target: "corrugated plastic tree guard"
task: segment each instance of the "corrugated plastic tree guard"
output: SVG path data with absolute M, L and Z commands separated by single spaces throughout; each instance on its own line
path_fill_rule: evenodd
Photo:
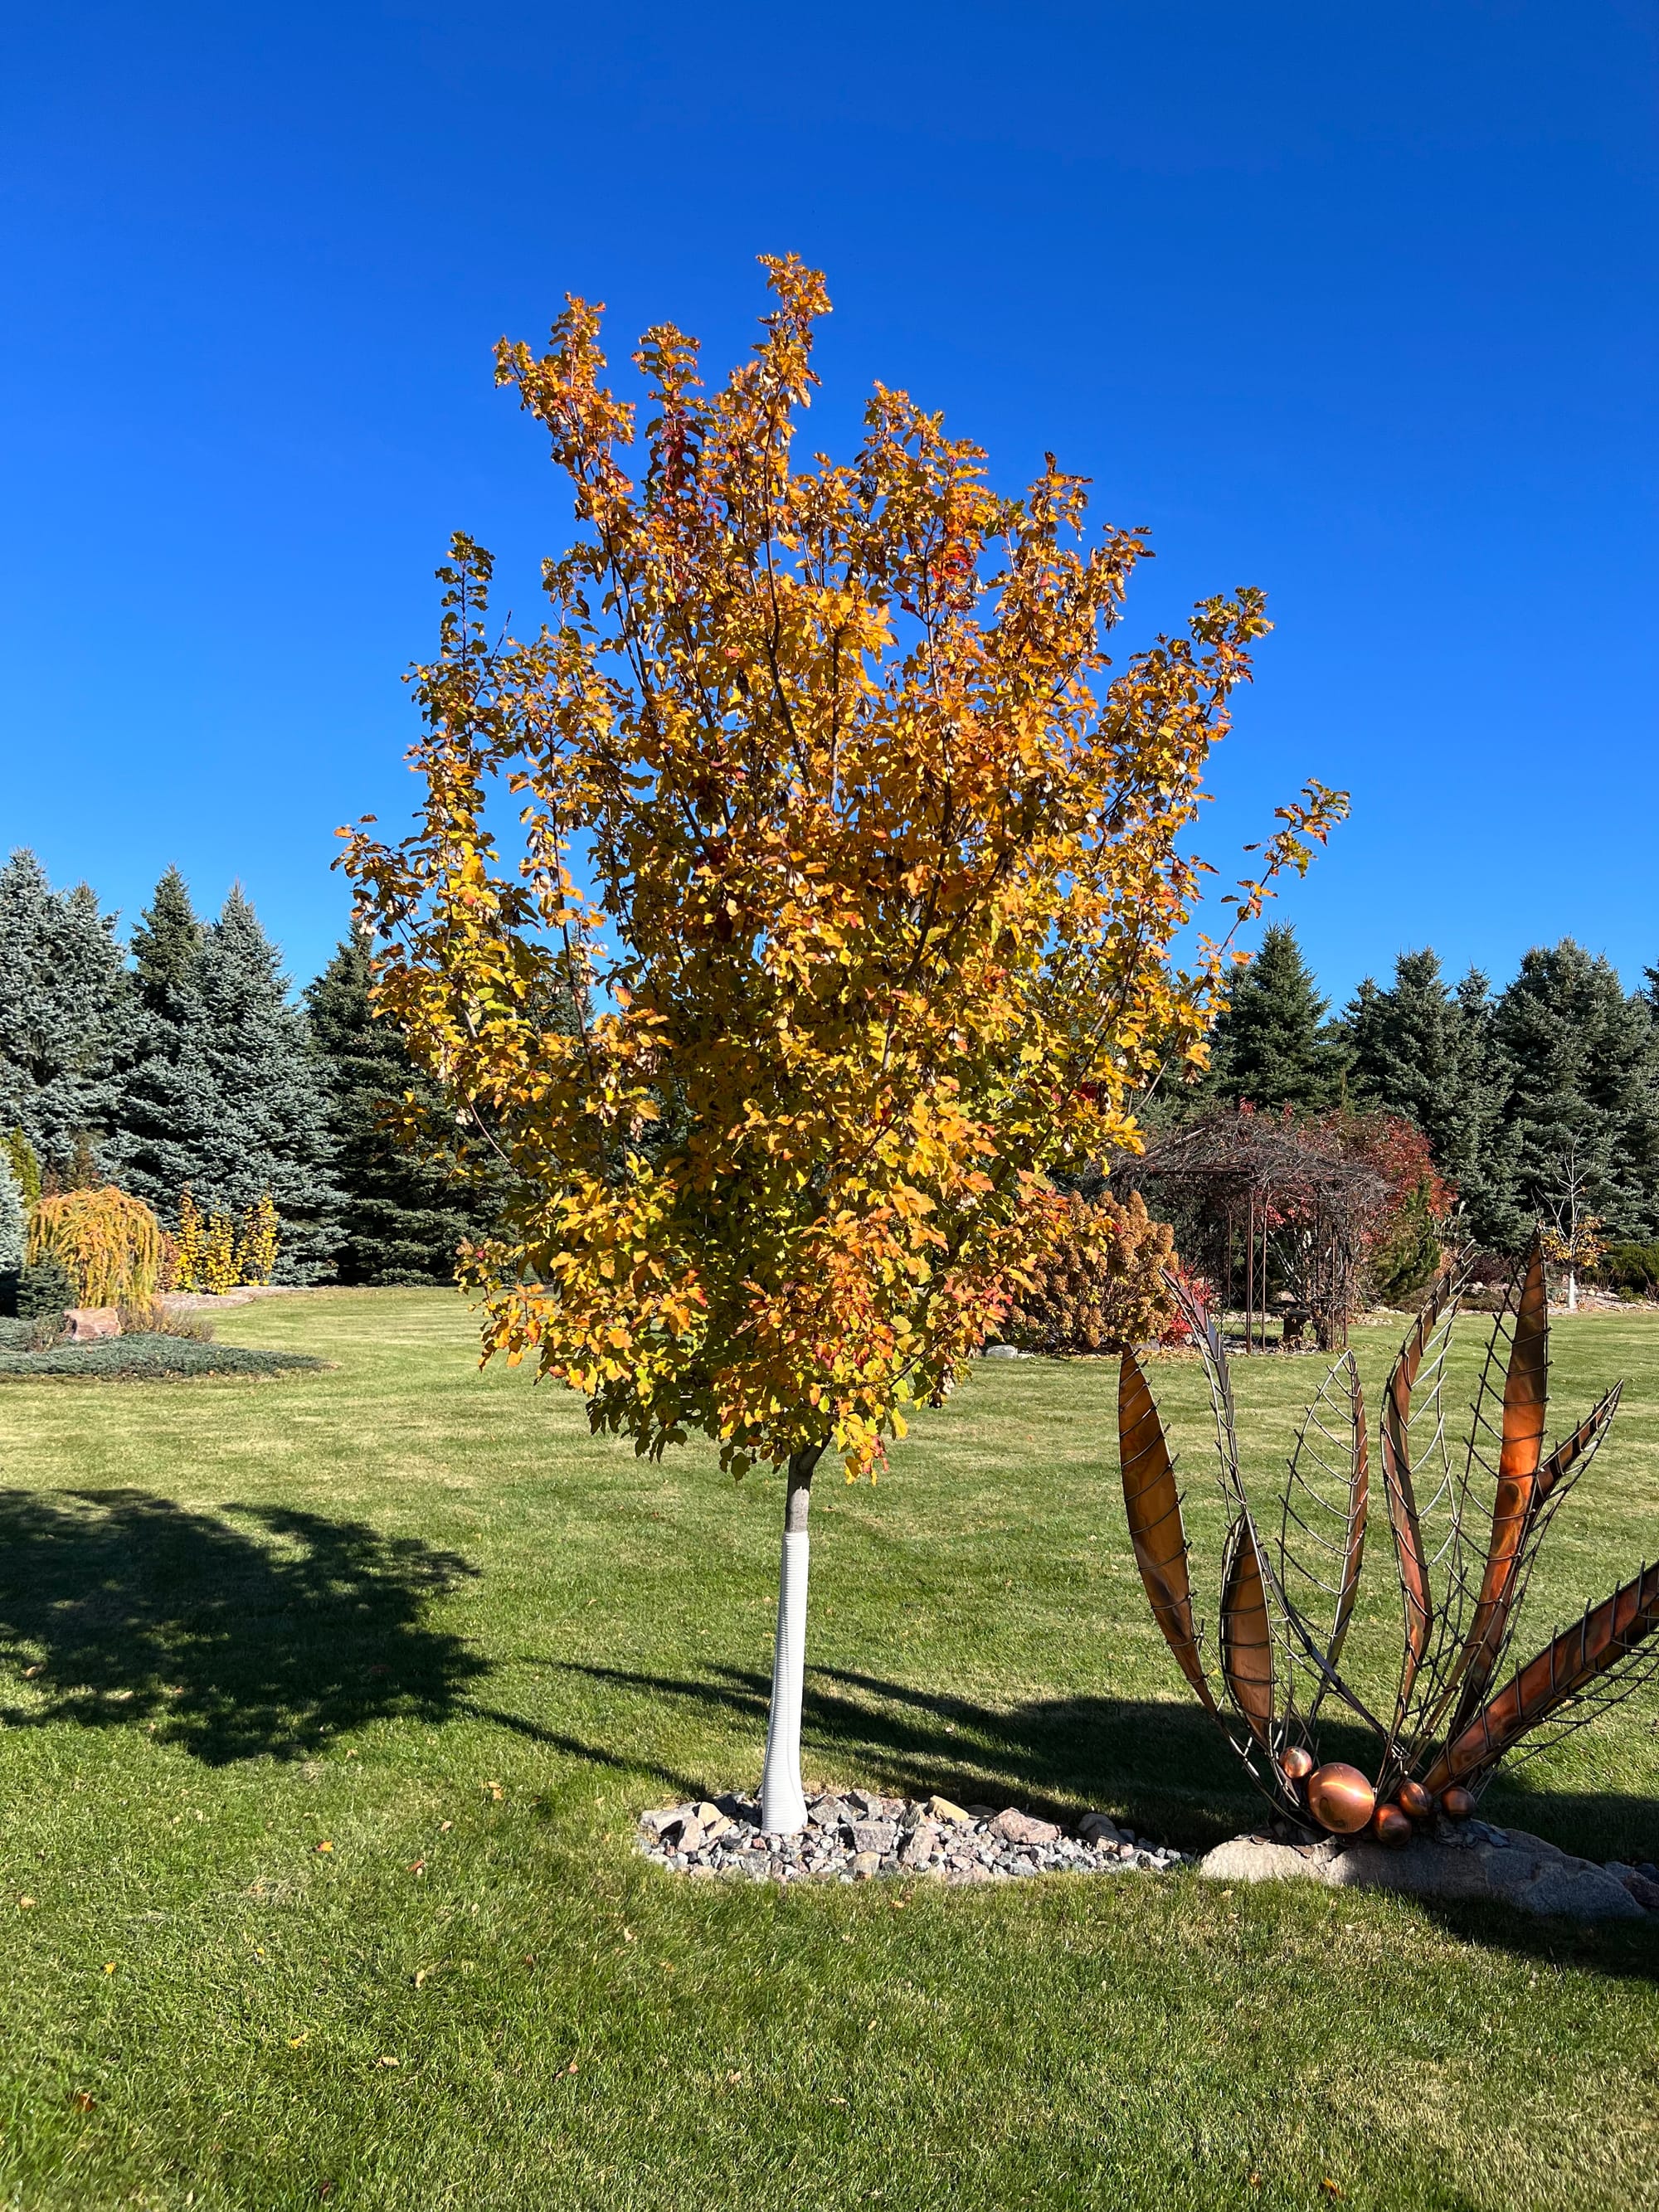
M 1552 1450 L 1547 1451 L 1547 1304 L 1541 1245 L 1535 1237 L 1497 1318 L 1462 1464 L 1448 1452 L 1439 1398 L 1443 1363 L 1464 1279 L 1461 1262 L 1445 1270 L 1405 1341 L 1386 1386 L 1378 1433 L 1383 1486 L 1402 1601 L 1401 1662 L 1391 1719 L 1378 1718 L 1340 1671 L 1364 1553 L 1370 1455 L 1359 1380 L 1351 1356 L 1338 1361 L 1301 1427 L 1281 1496 L 1278 1544 L 1266 1541 L 1240 1466 L 1224 1349 L 1209 1316 L 1176 1285 L 1210 1382 L 1226 1530 L 1221 1556 L 1219 1632 L 1213 1670 L 1194 1615 L 1188 1545 L 1174 1462 L 1145 1373 L 1132 1354 L 1122 1360 L 1119 1409 L 1122 1480 L 1134 1551 L 1155 1619 L 1195 1693 L 1222 1724 L 1253 1779 L 1283 1813 L 1313 1826 L 1307 1786 L 1320 1708 L 1332 1698 L 1372 1735 L 1378 1817 L 1403 1790 L 1406 1811 L 1424 1817 L 1454 1785 L 1476 1796 L 1505 1757 L 1525 1756 L 1626 1696 L 1659 1670 L 1659 1565 L 1649 1566 L 1522 1664 L 1495 1693 L 1525 1602 L 1534 1561 L 1555 1514 L 1605 1436 L 1620 1398 L 1616 1388 Z

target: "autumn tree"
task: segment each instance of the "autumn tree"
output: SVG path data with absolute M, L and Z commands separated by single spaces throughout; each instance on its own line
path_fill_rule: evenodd
M 795 466 L 792 439 L 812 389 L 811 328 L 829 306 L 821 278 L 792 258 L 766 262 L 775 301 L 753 357 L 706 394 L 694 341 L 659 325 L 634 357 L 652 394 L 642 471 L 627 471 L 635 410 L 606 387 L 598 309 L 572 298 L 544 356 L 503 342 L 496 373 L 544 428 L 574 493 L 580 535 L 544 572 L 553 621 L 526 642 L 489 633 L 489 556 L 462 537 L 447 568 L 440 658 L 417 673 L 424 807 L 415 835 L 392 844 L 360 829 L 345 856 L 379 945 L 378 999 L 455 1112 L 489 1129 L 508 1172 L 505 1227 L 468 1262 L 489 1305 L 483 1345 L 582 1390 L 592 1425 L 653 1455 L 700 1431 L 737 1474 L 760 1463 L 786 1470 L 782 1570 L 762 1816 L 770 1830 L 802 1824 L 799 1753 L 811 1480 L 825 1450 L 872 1475 L 906 1413 L 958 1378 L 1051 1234 L 1046 1170 L 1135 1147 L 1130 1097 L 1163 1059 L 1201 1065 L 1221 951 L 1205 943 L 1187 969 L 1170 957 L 1200 886 L 1188 839 L 1206 757 L 1267 622 L 1259 592 L 1201 603 L 1185 636 L 1159 639 L 1109 677 L 1103 647 L 1146 541 L 1128 529 L 1084 544 L 1085 484 L 1050 463 L 1023 499 L 989 488 L 983 454 L 897 392 L 876 387 L 855 457 Z M 1310 784 L 1237 897 L 1252 913 L 1271 874 L 1305 864 L 1342 801 Z

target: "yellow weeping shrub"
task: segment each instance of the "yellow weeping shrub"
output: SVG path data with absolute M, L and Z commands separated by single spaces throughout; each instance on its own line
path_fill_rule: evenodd
M 30 1218 L 27 1257 L 31 1262 L 49 1256 L 57 1259 L 75 1282 L 78 1304 L 89 1308 L 139 1304 L 155 1297 L 162 1257 L 162 1234 L 155 1215 L 143 1201 L 112 1186 L 41 1196 Z

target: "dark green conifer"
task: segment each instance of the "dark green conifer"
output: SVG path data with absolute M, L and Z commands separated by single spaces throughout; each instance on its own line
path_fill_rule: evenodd
M 1554 946 L 1530 951 L 1494 1008 L 1493 1031 L 1509 1071 L 1504 1116 L 1515 1141 L 1516 1231 L 1523 1234 L 1534 1218 L 1550 1218 L 1572 1165 L 1588 1172 L 1587 1198 L 1608 1240 L 1641 1242 L 1659 1233 L 1659 1053 L 1650 1003 L 1644 994 L 1626 995 L 1611 963 L 1567 939 Z
M 1212 1034 L 1212 1071 L 1201 1088 L 1205 1102 L 1249 1103 L 1262 1111 L 1289 1107 L 1299 1112 L 1317 1112 L 1340 1103 L 1347 1053 L 1342 1036 L 1324 1024 L 1328 1004 L 1319 996 L 1291 926 L 1278 923 L 1267 928 L 1256 957 L 1238 975 Z
M 1429 1139 L 1437 1169 L 1457 1188 L 1468 1234 L 1483 1243 L 1510 1243 L 1516 1230 L 1513 1145 L 1502 1117 L 1509 1082 L 1492 1024 L 1486 979 L 1473 969 L 1454 993 L 1447 987 L 1435 952 L 1426 949 L 1398 957 L 1392 987 L 1382 988 L 1367 978 L 1347 1009 L 1344 1024 L 1350 1052 L 1349 1089 L 1354 1103 L 1409 1117 Z
M 335 1172 L 344 1194 L 340 1217 L 339 1279 L 362 1285 L 453 1281 L 458 1245 L 482 1233 L 494 1200 L 487 1169 L 483 1187 L 470 1176 L 462 1160 L 416 1148 L 387 1126 L 387 1111 L 410 1095 L 428 1110 L 436 1102 L 431 1082 L 410 1058 L 394 1027 L 371 1010 L 371 952 L 364 934 L 354 932 L 305 994 L 313 1040 L 325 1070 L 336 1152 Z

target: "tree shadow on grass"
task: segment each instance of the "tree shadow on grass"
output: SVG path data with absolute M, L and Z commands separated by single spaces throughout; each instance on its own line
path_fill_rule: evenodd
M 1074 1814 L 1079 1802 L 1113 1810 L 1137 1827 L 1198 1849 L 1259 1822 L 1264 1810 L 1224 1741 L 1200 1711 L 1174 1703 L 1089 1698 L 1039 1700 L 1001 1709 L 845 1669 L 808 1667 L 803 1703 L 803 1767 L 811 1775 L 817 1763 L 890 1794 L 924 1797 L 936 1792 L 962 1802 L 1018 1802 L 1029 1809 Z M 741 1716 L 753 1729 L 757 1768 L 769 1701 L 770 1678 L 759 1671 L 716 1665 L 701 1677 L 672 1679 L 560 1661 L 562 1671 Z
M 1012 1803 L 1072 1818 L 1080 1802 L 1109 1810 L 1140 1832 L 1199 1851 L 1239 1832 L 1264 1830 L 1268 1812 L 1212 1722 L 1195 1705 L 1094 1696 L 1042 1698 L 998 1709 L 848 1669 L 808 1668 L 803 1710 L 803 1766 L 831 1765 L 838 1778 L 914 1797 L 939 1792 L 959 1802 Z M 1423 1900 L 1423 1909 L 1459 1936 L 1523 1956 L 1646 1979 L 1659 1978 L 1659 1930 L 1651 1923 L 1615 1923 L 1593 1927 L 1529 1917 L 1505 1906 Z M 1628 1795 L 1557 1792 L 1504 1780 L 1482 1806 L 1492 1821 L 1510 1821 L 1593 1861 L 1659 1856 L 1659 1804 Z M 769 1697 L 769 1679 L 758 1672 L 716 1665 L 703 1678 L 662 1678 L 562 1662 L 570 1672 L 741 1716 L 753 1726 L 757 1767 Z M 1375 1751 L 1367 1734 L 1321 1723 L 1324 1753 L 1369 1766 Z M 720 1786 L 732 1778 L 709 1776 L 704 1786 Z
M 425 1624 L 428 1601 L 479 1572 L 461 1558 L 411 1538 L 389 1538 L 365 1525 L 276 1507 L 227 1504 L 218 1515 L 189 1510 L 166 1498 L 133 1489 L 65 1492 L 0 1492 L 0 1724 L 16 1727 L 67 1722 L 91 1726 L 140 1725 L 212 1765 L 262 1755 L 287 1759 L 311 1754 L 339 1735 L 386 1716 L 441 1722 L 489 1667 L 458 1637 Z

